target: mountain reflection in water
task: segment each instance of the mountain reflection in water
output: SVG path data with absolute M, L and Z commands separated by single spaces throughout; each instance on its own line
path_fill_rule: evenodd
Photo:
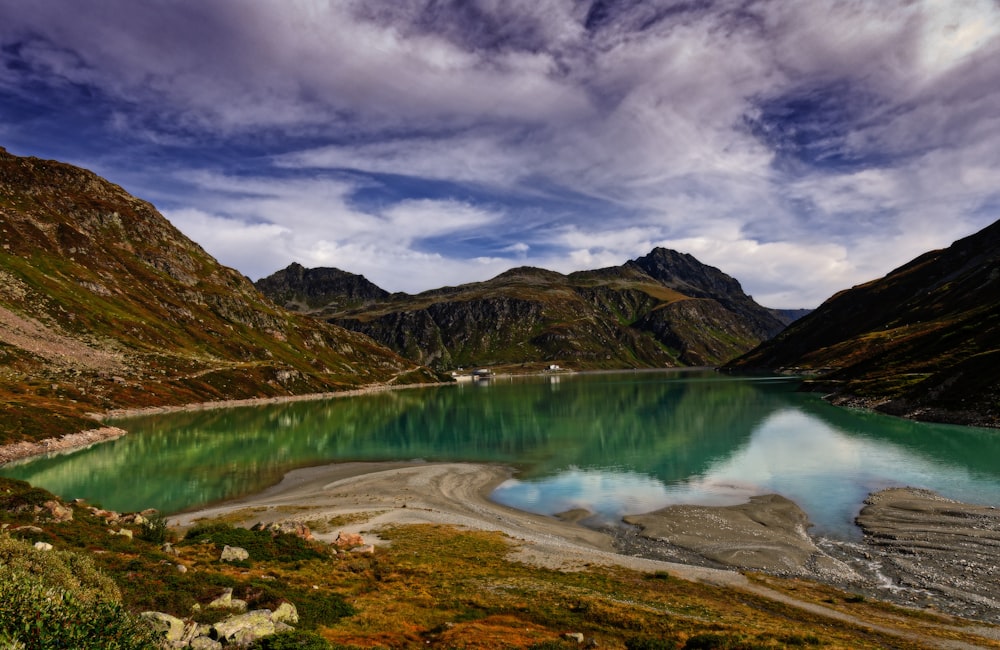
M 487 383 L 403 390 L 337 399 L 147 416 L 114 422 L 130 431 L 129 436 L 79 452 L 4 468 L 1 474 L 26 480 L 68 498 L 81 497 L 119 511 L 153 507 L 172 512 L 258 491 L 296 467 L 341 461 L 414 459 L 508 463 L 521 471 L 494 493 L 497 501 L 547 515 L 582 507 L 614 521 L 625 513 L 645 512 L 674 503 L 736 504 L 752 494 L 777 492 L 800 503 L 822 534 L 851 536 L 853 518 L 868 492 L 894 484 L 932 488 L 949 497 L 980 503 L 1000 503 L 1000 431 L 923 424 L 834 407 L 814 395 L 795 393 L 797 382 L 784 378 L 734 378 L 702 370 L 569 375 L 507 379 Z

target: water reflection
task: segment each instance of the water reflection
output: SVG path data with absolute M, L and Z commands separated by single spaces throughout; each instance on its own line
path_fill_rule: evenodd
M 522 469 L 517 479 L 500 487 L 495 496 L 504 503 L 549 514 L 580 506 L 613 518 L 678 502 L 735 503 L 754 493 L 778 492 L 800 503 L 824 532 L 847 528 L 865 494 L 884 485 L 905 483 L 929 487 L 963 500 L 997 502 L 1000 492 L 1000 439 L 991 431 L 925 425 L 835 408 L 813 396 L 794 393 L 795 383 L 777 379 L 737 379 L 704 372 L 583 375 L 479 382 L 449 387 L 409 390 L 343 399 L 144 417 L 121 422 L 133 435 L 68 456 L 40 460 L 4 470 L 2 474 L 28 480 L 68 498 L 82 497 L 122 511 L 154 507 L 174 511 L 262 489 L 293 467 L 336 461 L 409 459 L 490 461 L 515 464 Z

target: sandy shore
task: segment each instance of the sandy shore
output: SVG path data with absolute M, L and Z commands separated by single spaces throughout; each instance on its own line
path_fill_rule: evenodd
M 171 525 L 189 526 L 197 519 L 225 516 L 227 520 L 246 525 L 284 521 L 303 522 L 315 531 L 315 537 L 332 542 L 340 531 L 362 533 L 366 540 L 379 544 L 377 530 L 384 526 L 425 523 L 462 526 L 473 529 L 499 531 L 519 541 L 513 559 L 541 566 L 574 571 L 593 565 L 617 565 L 644 571 L 665 571 L 680 578 L 727 586 L 744 586 L 749 582 L 739 572 L 667 562 L 617 553 L 613 536 L 575 523 L 572 517 L 561 519 L 533 514 L 497 504 L 488 498 L 496 486 L 513 475 L 513 470 L 502 466 L 464 463 L 385 463 L 345 463 L 296 470 L 287 474 L 279 484 L 257 495 L 171 517 Z M 330 526 L 328 521 L 347 522 Z

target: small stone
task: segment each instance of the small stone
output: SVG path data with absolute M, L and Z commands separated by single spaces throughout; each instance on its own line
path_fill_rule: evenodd
M 177 571 L 182 574 L 188 572 L 188 567 L 182 564 L 177 564 L 176 567 Z
M 54 548 L 52 545 L 46 542 L 39 541 L 34 543 L 33 547 L 40 551 L 50 551 Z
M 44 532 L 43 529 L 36 526 L 28 525 L 24 525 L 12 529 L 18 532 L 29 534 L 40 534 Z
M 367 545 L 356 547 L 351 549 L 350 553 L 363 554 L 374 554 L 375 550 L 374 545 Z
M 576 643 L 581 644 L 583 643 L 585 638 L 584 634 L 580 633 L 564 633 L 562 636 L 563 639 L 576 642 Z

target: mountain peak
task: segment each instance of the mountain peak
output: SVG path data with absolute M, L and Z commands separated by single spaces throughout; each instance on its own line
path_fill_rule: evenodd
M 717 268 L 704 264 L 691 255 L 662 247 L 656 247 L 648 254 L 625 264 L 637 268 L 667 287 L 675 289 L 693 297 L 727 300 L 746 300 L 750 298 L 743 292 L 740 283 Z
M 389 293 L 372 283 L 363 276 L 332 267 L 307 268 L 294 261 L 286 268 L 255 282 L 257 289 L 279 304 L 296 311 L 312 312 L 318 310 L 332 309 L 339 310 L 361 306 L 387 298 Z

